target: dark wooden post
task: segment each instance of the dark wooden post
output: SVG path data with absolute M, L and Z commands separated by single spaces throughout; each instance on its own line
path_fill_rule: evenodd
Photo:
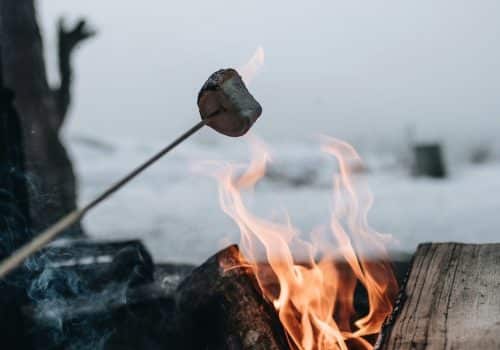
M 415 175 L 420 176 L 427 176 L 437 178 L 442 178 L 446 177 L 446 169 L 443 158 L 441 145 L 438 143 L 431 143 L 429 144 L 417 144 L 413 146 L 414 156 L 414 171 Z

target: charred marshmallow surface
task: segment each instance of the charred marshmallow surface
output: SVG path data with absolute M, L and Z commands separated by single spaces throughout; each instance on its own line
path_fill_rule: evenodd
M 254 122 L 258 119 L 262 112 L 262 108 L 260 105 L 250 93 L 236 70 L 232 69 L 221 69 L 211 75 L 198 94 L 198 106 L 202 119 L 211 118 L 207 125 L 219 132 L 226 135 L 235 137 L 244 135 L 250 129 Z

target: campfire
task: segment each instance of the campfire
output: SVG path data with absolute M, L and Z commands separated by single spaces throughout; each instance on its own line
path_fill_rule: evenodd
M 241 236 L 240 245 L 244 259 L 239 266 L 221 266 L 225 271 L 237 268 L 248 269 L 255 275 L 260 290 L 266 299 L 271 302 L 286 333 L 289 347 L 306 350 L 349 349 L 347 348 L 372 349 L 371 339 L 379 332 L 385 319 L 391 312 L 398 288 L 396 279 L 389 261 L 385 245 L 391 238 L 372 229 L 367 222 L 368 212 L 373 200 L 366 183 L 354 173 L 362 167 L 362 160 L 353 147 L 342 141 L 324 136 L 321 150 L 337 162 L 338 170 L 332 177 L 332 208 L 328 226 L 318 228 L 307 236 L 302 235 L 292 224 L 292 217 L 283 222 L 272 221 L 254 214 L 247 206 L 244 199 L 244 192 L 252 191 L 256 185 L 266 175 L 266 167 L 271 157 L 263 142 L 252 138 L 252 163 L 242 171 L 233 164 L 218 164 L 211 172 L 218 184 L 220 205 L 223 211 L 238 225 Z M 249 62 L 241 69 L 245 81 L 249 83 L 258 71 L 264 57 L 263 49 L 259 48 Z M 366 314 L 360 314 L 354 307 L 355 290 L 359 283 L 366 292 L 369 306 Z
M 324 137 L 322 150 L 338 163 L 339 172 L 332 176 L 333 192 L 333 207 L 327 227 L 319 228 L 306 237 L 293 227 L 291 218 L 284 222 L 271 221 L 256 215 L 249 210 L 245 203 L 243 192 L 251 191 L 264 176 L 270 157 L 263 143 L 253 140 L 253 161 L 240 175 L 238 166 L 219 164 L 211 172 L 218 182 L 220 204 L 225 213 L 234 220 L 240 229 L 241 237 L 240 247 L 243 257 L 240 262 L 220 266 L 225 272 L 234 269 L 248 269 L 255 276 L 260 290 L 264 296 L 273 306 L 285 331 L 290 348 L 307 350 L 318 349 L 371 349 L 373 337 L 380 331 L 383 321 L 391 313 L 398 286 L 384 246 L 391 236 L 378 233 L 368 226 L 367 216 L 372 200 L 366 185 L 351 171 L 361 166 L 361 159 L 354 149 L 345 142 Z M 354 308 L 354 297 L 358 283 L 366 291 L 369 307 L 364 315 Z

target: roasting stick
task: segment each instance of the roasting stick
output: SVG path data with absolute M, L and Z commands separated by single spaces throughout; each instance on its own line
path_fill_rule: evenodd
M 263 111 L 260 105 L 247 90 L 241 78 L 234 69 L 223 69 L 212 74 L 202 88 L 198 96 L 198 106 L 202 120 L 152 157 L 110 187 L 82 208 L 74 210 L 61 219 L 14 252 L 11 256 L 0 263 L 0 280 L 23 263 L 26 259 L 52 241 L 72 225 L 81 220 L 86 213 L 105 200 L 154 163 L 207 124 L 220 133 L 230 136 L 240 136 L 246 133 Z
M 209 118 L 202 120 L 152 157 L 110 187 L 82 208 L 74 210 L 62 218 L 53 225 L 38 235 L 28 243 L 16 251 L 8 258 L 0 264 L 0 279 L 16 268 L 26 259 L 49 243 L 68 228 L 83 218 L 84 215 L 90 210 L 106 199 L 155 162 L 207 124 Z

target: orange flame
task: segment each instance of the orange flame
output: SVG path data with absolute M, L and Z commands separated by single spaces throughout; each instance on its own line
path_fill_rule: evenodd
M 247 86 L 253 80 L 262 67 L 264 63 L 264 50 L 260 45 L 256 50 L 253 55 L 246 64 L 241 67 L 237 69 L 241 76 L 243 81 Z
M 384 245 L 388 238 L 370 228 L 367 223 L 367 214 L 373 200 L 366 185 L 355 176 L 352 169 L 358 169 L 362 160 L 350 144 L 331 138 L 325 138 L 322 150 L 337 159 L 339 172 L 333 176 L 334 191 L 333 208 L 328 229 L 312 231 L 310 240 L 300 239 L 298 230 L 294 228 L 289 220 L 285 223 L 273 222 L 257 216 L 248 209 L 244 202 L 242 191 L 252 189 L 265 174 L 270 157 L 263 143 L 253 140 L 253 160 L 242 175 L 237 175 L 235 166 L 229 165 L 219 168 L 216 177 L 218 181 L 220 204 L 225 213 L 233 219 L 241 231 L 241 244 L 242 251 L 254 272 L 264 295 L 272 302 L 287 333 L 291 347 L 303 350 L 358 349 L 373 349 L 366 336 L 378 333 L 386 316 L 392 311 L 392 303 L 397 291 L 397 283 L 390 264 L 384 262 L 387 256 Z M 366 315 L 358 316 L 353 304 L 355 288 L 359 282 L 366 289 L 370 308 Z M 292 246 L 300 251 L 300 260 L 292 251 Z M 258 254 L 263 249 L 264 257 Z

